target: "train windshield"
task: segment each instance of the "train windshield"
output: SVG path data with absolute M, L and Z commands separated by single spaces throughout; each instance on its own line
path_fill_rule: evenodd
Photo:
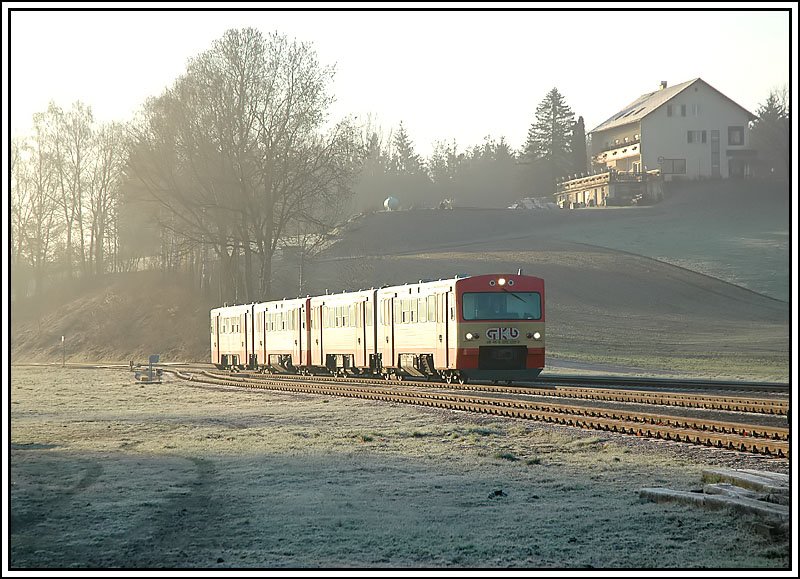
M 463 316 L 464 320 L 501 320 L 520 319 L 537 320 L 541 319 L 541 295 L 537 292 L 512 292 L 504 289 L 502 292 L 486 292 L 464 293 L 462 302 Z

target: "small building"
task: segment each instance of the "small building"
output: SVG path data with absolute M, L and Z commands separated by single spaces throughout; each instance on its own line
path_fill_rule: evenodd
M 603 170 L 613 169 L 620 173 L 644 173 L 658 169 L 666 181 L 675 178 L 713 178 L 744 177 L 750 175 L 756 155 L 750 146 L 749 123 L 757 117 L 701 79 L 697 78 L 671 87 L 662 81 L 658 90 L 642 95 L 589 132 L 593 168 Z

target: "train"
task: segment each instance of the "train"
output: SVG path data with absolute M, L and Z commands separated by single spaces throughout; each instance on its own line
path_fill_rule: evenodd
M 219 369 L 310 375 L 367 376 L 398 380 L 409 379 L 443 380 L 448 383 L 473 381 L 512 382 L 534 380 L 543 370 L 545 362 L 545 295 L 543 278 L 518 273 L 474 275 L 316 296 L 219 307 L 210 311 L 211 363 Z

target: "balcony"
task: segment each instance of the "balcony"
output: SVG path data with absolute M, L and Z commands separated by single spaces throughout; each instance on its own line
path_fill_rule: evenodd
M 603 146 L 591 147 L 596 150 L 595 156 L 605 152 L 626 147 L 635 144 L 639 144 L 641 139 L 639 133 L 628 137 L 624 137 L 628 140 L 620 139 L 620 143 L 610 143 L 607 145 Z
M 618 146 L 616 148 L 607 150 L 591 157 L 594 164 L 607 164 L 608 162 L 640 155 L 640 145 L 639 141 L 637 141 Z

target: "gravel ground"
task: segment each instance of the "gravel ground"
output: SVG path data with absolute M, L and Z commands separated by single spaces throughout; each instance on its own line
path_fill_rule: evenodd
M 789 461 L 531 422 L 425 408 L 330 397 L 203 387 L 169 378 L 164 384 L 137 384 L 127 371 L 13 367 L 11 373 L 10 515 L 9 564 L 12 569 L 506 569 L 726 569 L 789 570 L 792 560 L 790 541 L 758 532 L 758 521 L 726 510 L 711 511 L 681 504 L 640 502 L 637 489 L 657 486 L 683 490 L 700 490 L 702 469 L 718 466 L 789 472 Z

